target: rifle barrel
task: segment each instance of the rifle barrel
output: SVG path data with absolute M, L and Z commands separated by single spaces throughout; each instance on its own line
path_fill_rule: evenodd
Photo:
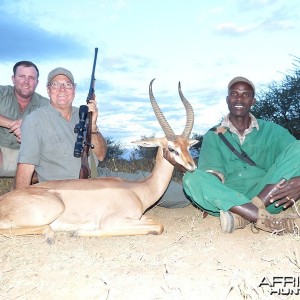
M 94 97 L 94 84 L 96 79 L 95 78 L 95 72 L 96 64 L 97 60 L 98 48 L 95 48 L 94 59 L 92 73 L 91 78 L 90 87 L 87 99 L 87 103 L 88 105 L 89 101 L 93 99 Z

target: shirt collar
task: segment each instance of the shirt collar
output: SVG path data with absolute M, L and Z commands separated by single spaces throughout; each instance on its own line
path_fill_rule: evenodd
M 259 125 L 256 118 L 250 112 L 249 115 L 251 119 L 251 120 L 249 128 L 246 129 L 243 135 L 242 136 L 239 132 L 231 122 L 229 118 L 229 115 L 231 114 L 227 114 L 224 118 L 221 124 L 222 127 L 224 127 L 228 128 L 230 132 L 237 134 L 242 145 L 243 141 L 244 142 L 246 135 L 253 131 L 253 130 L 255 127 L 258 131 L 259 129 Z
M 51 111 L 55 114 L 56 114 L 62 117 L 61 113 L 51 104 L 51 102 L 47 105 L 49 106 Z M 78 114 L 78 110 L 79 111 L 77 107 L 72 106 L 72 113 L 71 111 L 72 118 L 75 117 L 76 114 Z
M 230 114 L 227 114 L 224 118 L 221 124 L 221 126 L 226 127 L 230 129 L 230 131 L 232 131 L 231 128 L 236 129 L 232 123 L 231 122 L 229 118 Z M 251 122 L 249 127 L 248 129 L 252 128 L 250 129 L 257 128 L 255 129 L 259 130 L 259 125 L 255 116 L 250 113 L 249 112 L 250 119 L 251 117 Z

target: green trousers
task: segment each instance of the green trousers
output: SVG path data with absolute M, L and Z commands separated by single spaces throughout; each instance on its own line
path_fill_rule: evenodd
M 203 170 L 197 169 L 193 173 L 188 172 L 184 175 L 183 182 L 184 191 L 193 203 L 200 208 L 215 216 L 219 216 L 220 210 L 227 211 L 234 206 L 239 206 L 250 202 L 252 198 L 258 194 L 268 184 L 274 184 L 278 182 L 283 178 L 287 180 L 300 175 L 300 141 L 296 141 L 290 144 L 284 152 L 279 155 L 274 163 L 269 170 L 263 170 L 255 166 L 249 168 L 250 178 L 248 175 L 247 180 L 230 180 L 230 177 L 225 175 L 225 183 L 223 184 L 213 175 Z M 275 214 L 283 210 L 283 206 L 275 207 L 275 204 L 271 204 L 266 208 L 270 213 Z M 238 174 L 234 174 L 230 176 L 238 176 Z

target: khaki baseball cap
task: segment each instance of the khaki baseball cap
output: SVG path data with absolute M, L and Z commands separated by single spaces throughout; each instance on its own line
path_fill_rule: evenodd
M 246 78 L 241 76 L 239 76 L 234 78 L 229 82 L 228 87 L 228 89 L 229 91 L 233 84 L 234 84 L 238 82 L 244 82 L 250 85 L 252 88 L 255 94 L 255 85 L 252 83 L 254 82 L 252 82 Z
M 60 67 L 58 67 L 51 71 L 48 75 L 47 85 L 49 85 L 55 76 L 60 75 L 64 75 L 69 78 L 72 83 L 72 84 L 76 84 L 74 82 L 74 78 L 72 73 L 68 70 L 64 68 Z

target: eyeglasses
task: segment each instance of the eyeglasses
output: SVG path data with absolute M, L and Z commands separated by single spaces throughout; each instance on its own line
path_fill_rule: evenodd
M 72 89 L 75 85 L 75 84 L 67 82 L 64 82 L 62 83 L 54 81 L 54 82 L 49 83 L 48 86 L 50 86 L 54 89 L 58 89 L 57 90 L 61 88 L 62 86 L 65 89 Z

